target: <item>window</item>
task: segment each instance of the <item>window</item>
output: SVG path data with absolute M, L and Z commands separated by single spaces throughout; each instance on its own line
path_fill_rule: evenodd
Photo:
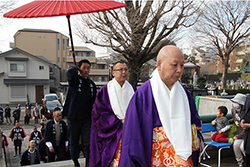
M 98 77 L 98 82 L 105 82 L 105 77 Z
M 83 57 L 82 54 L 82 52 L 76 51 L 75 52 L 75 56 L 78 57 Z M 71 56 L 73 56 L 73 53 L 71 53 Z
M 105 65 L 103 63 L 102 65 L 98 65 L 98 69 L 105 69 Z
M 10 71 L 15 72 L 25 72 L 25 67 L 24 63 L 10 63 Z
M 39 66 L 39 70 L 44 70 L 44 66 Z
M 77 51 L 75 51 L 75 56 L 78 57 L 79 56 L 79 52 Z
M 60 57 L 58 57 L 58 63 L 60 63 Z
M 65 50 L 65 39 L 63 39 L 63 50 Z
M 82 52 L 82 57 L 90 57 L 90 52 Z
M 63 75 L 65 75 L 66 74 L 64 69 L 63 71 Z
M 65 62 L 65 57 L 63 57 L 63 62 Z
M 26 91 L 25 86 L 20 86 L 22 85 L 18 86 L 10 86 L 11 92 L 11 98 L 25 98 L 26 96 L 26 92 L 25 94 Z
M 60 41 L 61 40 L 57 39 L 57 45 L 59 51 L 60 49 Z
M 49 67 L 49 72 L 52 73 L 53 72 L 53 68 L 51 67 Z

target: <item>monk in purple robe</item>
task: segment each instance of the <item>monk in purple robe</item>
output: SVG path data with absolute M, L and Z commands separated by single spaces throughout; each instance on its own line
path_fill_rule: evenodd
M 151 79 L 143 84 L 134 94 L 127 109 L 123 131 L 119 167 L 132 167 L 139 166 L 143 167 L 158 166 L 198 166 L 198 157 L 200 142 L 202 137 L 200 132 L 201 122 L 195 106 L 194 101 L 189 92 L 178 81 L 182 74 L 184 69 L 184 57 L 181 51 L 176 46 L 168 45 L 161 49 L 157 57 L 157 69 L 155 70 Z M 196 137 L 198 145 L 195 149 L 192 146 L 192 133 L 191 126 L 195 126 Z
M 118 149 L 120 148 L 121 142 L 120 142 L 124 120 L 128 104 L 134 93 L 135 89 L 131 84 L 126 81 L 128 74 L 127 65 L 122 61 L 118 61 L 113 65 L 113 69 L 112 73 L 114 77 L 113 80 L 109 81 L 107 85 L 103 86 L 97 93 L 95 102 L 93 106 L 91 126 L 90 149 L 90 155 L 89 166 L 94 167 L 100 167 L 117 166 L 118 164 L 120 154 Z

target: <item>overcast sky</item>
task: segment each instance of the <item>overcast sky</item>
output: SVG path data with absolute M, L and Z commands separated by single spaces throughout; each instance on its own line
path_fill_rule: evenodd
M 48 29 L 56 31 L 61 33 L 69 37 L 68 33 L 69 34 L 67 18 L 64 16 L 57 17 L 35 18 L 15 19 L 5 18 L 4 19 L 2 15 L 0 15 L 0 27 L 0 51 L 4 52 L 10 50 L 9 44 L 10 42 L 14 42 L 14 38 L 13 37 L 16 32 L 21 29 L 25 28 L 44 29 Z M 79 37 L 74 34 L 77 33 L 74 29 L 73 24 L 74 26 L 74 21 L 73 21 L 76 17 L 76 15 L 72 15 L 71 18 L 71 22 L 72 32 L 73 36 L 74 46 L 86 46 L 95 51 L 97 56 L 101 54 L 105 54 L 107 52 L 106 48 L 103 48 L 83 43 Z M 17 8 L 34 0 L 18 0 L 18 2 L 14 8 Z M 177 41 L 177 46 L 183 48 L 188 47 L 187 44 L 187 40 Z M 0 0 L 1 1 L 6 1 L 4 0 Z
M 30 18 L 22 19 L 14 19 L 6 18 L 0 19 L 0 51 L 4 52 L 10 50 L 9 43 L 14 41 L 13 35 L 19 30 L 24 28 L 45 29 L 50 29 L 61 33 L 69 37 L 69 33 L 68 26 L 67 18 L 65 16 L 61 16 L 59 17 L 54 17 L 38 18 L 34 18 L 28 19 Z M 96 55 L 106 52 L 106 49 L 102 49 L 98 47 L 87 45 L 80 40 L 80 38 L 75 35 L 76 32 L 72 32 L 73 36 L 74 46 L 86 46 L 92 49 L 96 52 Z M 19 2 L 17 3 L 15 8 L 19 7 L 23 5 L 32 1 L 34 0 L 19 0 Z M 72 15 L 74 16 L 71 16 L 71 21 L 76 16 Z M 71 26 L 73 31 L 74 28 Z M 71 24 L 73 25 L 73 21 Z

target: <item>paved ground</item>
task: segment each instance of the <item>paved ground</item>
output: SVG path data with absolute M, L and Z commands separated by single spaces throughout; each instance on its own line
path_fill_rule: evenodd
M 12 128 L 15 126 L 13 125 L 6 126 L 6 120 L 4 120 L 5 122 L 1 125 L 0 126 L 6 136 L 7 136 L 9 144 L 8 148 L 6 149 L 7 153 L 8 159 L 12 160 L 8 162 L 8 166 L 15 167 L 20 166 L 20 160 L 21 156 L 19 154 L 17 157 L 13 157 L 14 153 L 14 148 L 13 143 L 9 137 L 8 137 Z M 24 110 L 22 110 L 22 113 L 20 119 L 20 127 L 21 125 L 24 129 L 27 135 L 27 136 L 22 144 L 22 152 L 24 152 L 28 147 L 28 141 L 29 135 L 33 130 L 33 126 L 35 125 L 33 120 L 30 121 L 30 125 L 26 125 L 24 124 L 24 120 L 23 116 Z M 38 123 L 37 125 L 38 129 L 40 129 L 40 125 Z M 11 119 L 13 123 L 13 116 Z M 15 108 L 12 108 L 12 112 L 14 109 Z
M 232 148 L 228 149 L 222 150 L 221 163 L 221 167 L 237 167 L 237 163 L 236 163 Z M 20 166 L 20 160 L 21 156 L 13 157 L 14 153 L 14 148 L 13 143 L 10 138 L 8 138 L 9 144 L 10 144 L 7 150 L 10 161 L 8 164 L 9 167 L 16 167 Z M 24 110 L 22 110 L 21 121 L 20 119 L 20 124 L 24 129 L 26 132 L 27 136 L 24 141 L 23 144 L 22 148 L 22 152 L 26 150 L 28 147 L 28 141 L 29 135 L 33 129 L 34 124 L 34 120 L 31 120 L 30 125 L 24 125 L 24 118 L 23 116 Z M 213 167 L 219 166 L 218 165 L 217 161 L 218 157 L 218 150 L 214 148 L 209 148 L 208 151 L 207 151 L 211 158 L 210 159 L 202 160 L 202 162 L 210 165 Z M 65 166 L 69 167 L 73 167 L 73 163 L 70 159 L 69 161 L 65 161 L 56 163 L 50 163 L 38 165 L 33 165 L 36 166 L 61 166 L 61 167 Z M 7 126 L 5 121 L 0 127 L 4 132 L 4 134 L 8 137 L 13 126 L 14 125 L 11 125 Z M 3 167 L 4 162 L 4 158 L 0 158 L 0 166 Z M 85 159 L 83 158 L 79 161 L 81 162 L 81 166 L 84 167 L 84 163 Z M 206 140 L 210 140 L 208 139 L 210 138 L 208 134 L 205 134 L 204 136 Z M 39 131 L 40 129 L 40 125 L 36 124 L 38 128 Z

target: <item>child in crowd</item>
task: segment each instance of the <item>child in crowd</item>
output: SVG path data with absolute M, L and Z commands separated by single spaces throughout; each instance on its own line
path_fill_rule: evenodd
M 211 137 L 212 140 L 217 142 L 226 143 L 230 142 L 231 144 L 233 141 L 234 140 L 229 141 L 228 137 L 227 139 L 228 133 L 229 128 L 230 130 L 230 125 L 228 119 L 226 117 L 228 111 L 226 107 L 224 106 L 219 106 L 217 110 L 217 117 L 216 119 L 212 121 L 212 125 L 216 125 L 217 132 Z

